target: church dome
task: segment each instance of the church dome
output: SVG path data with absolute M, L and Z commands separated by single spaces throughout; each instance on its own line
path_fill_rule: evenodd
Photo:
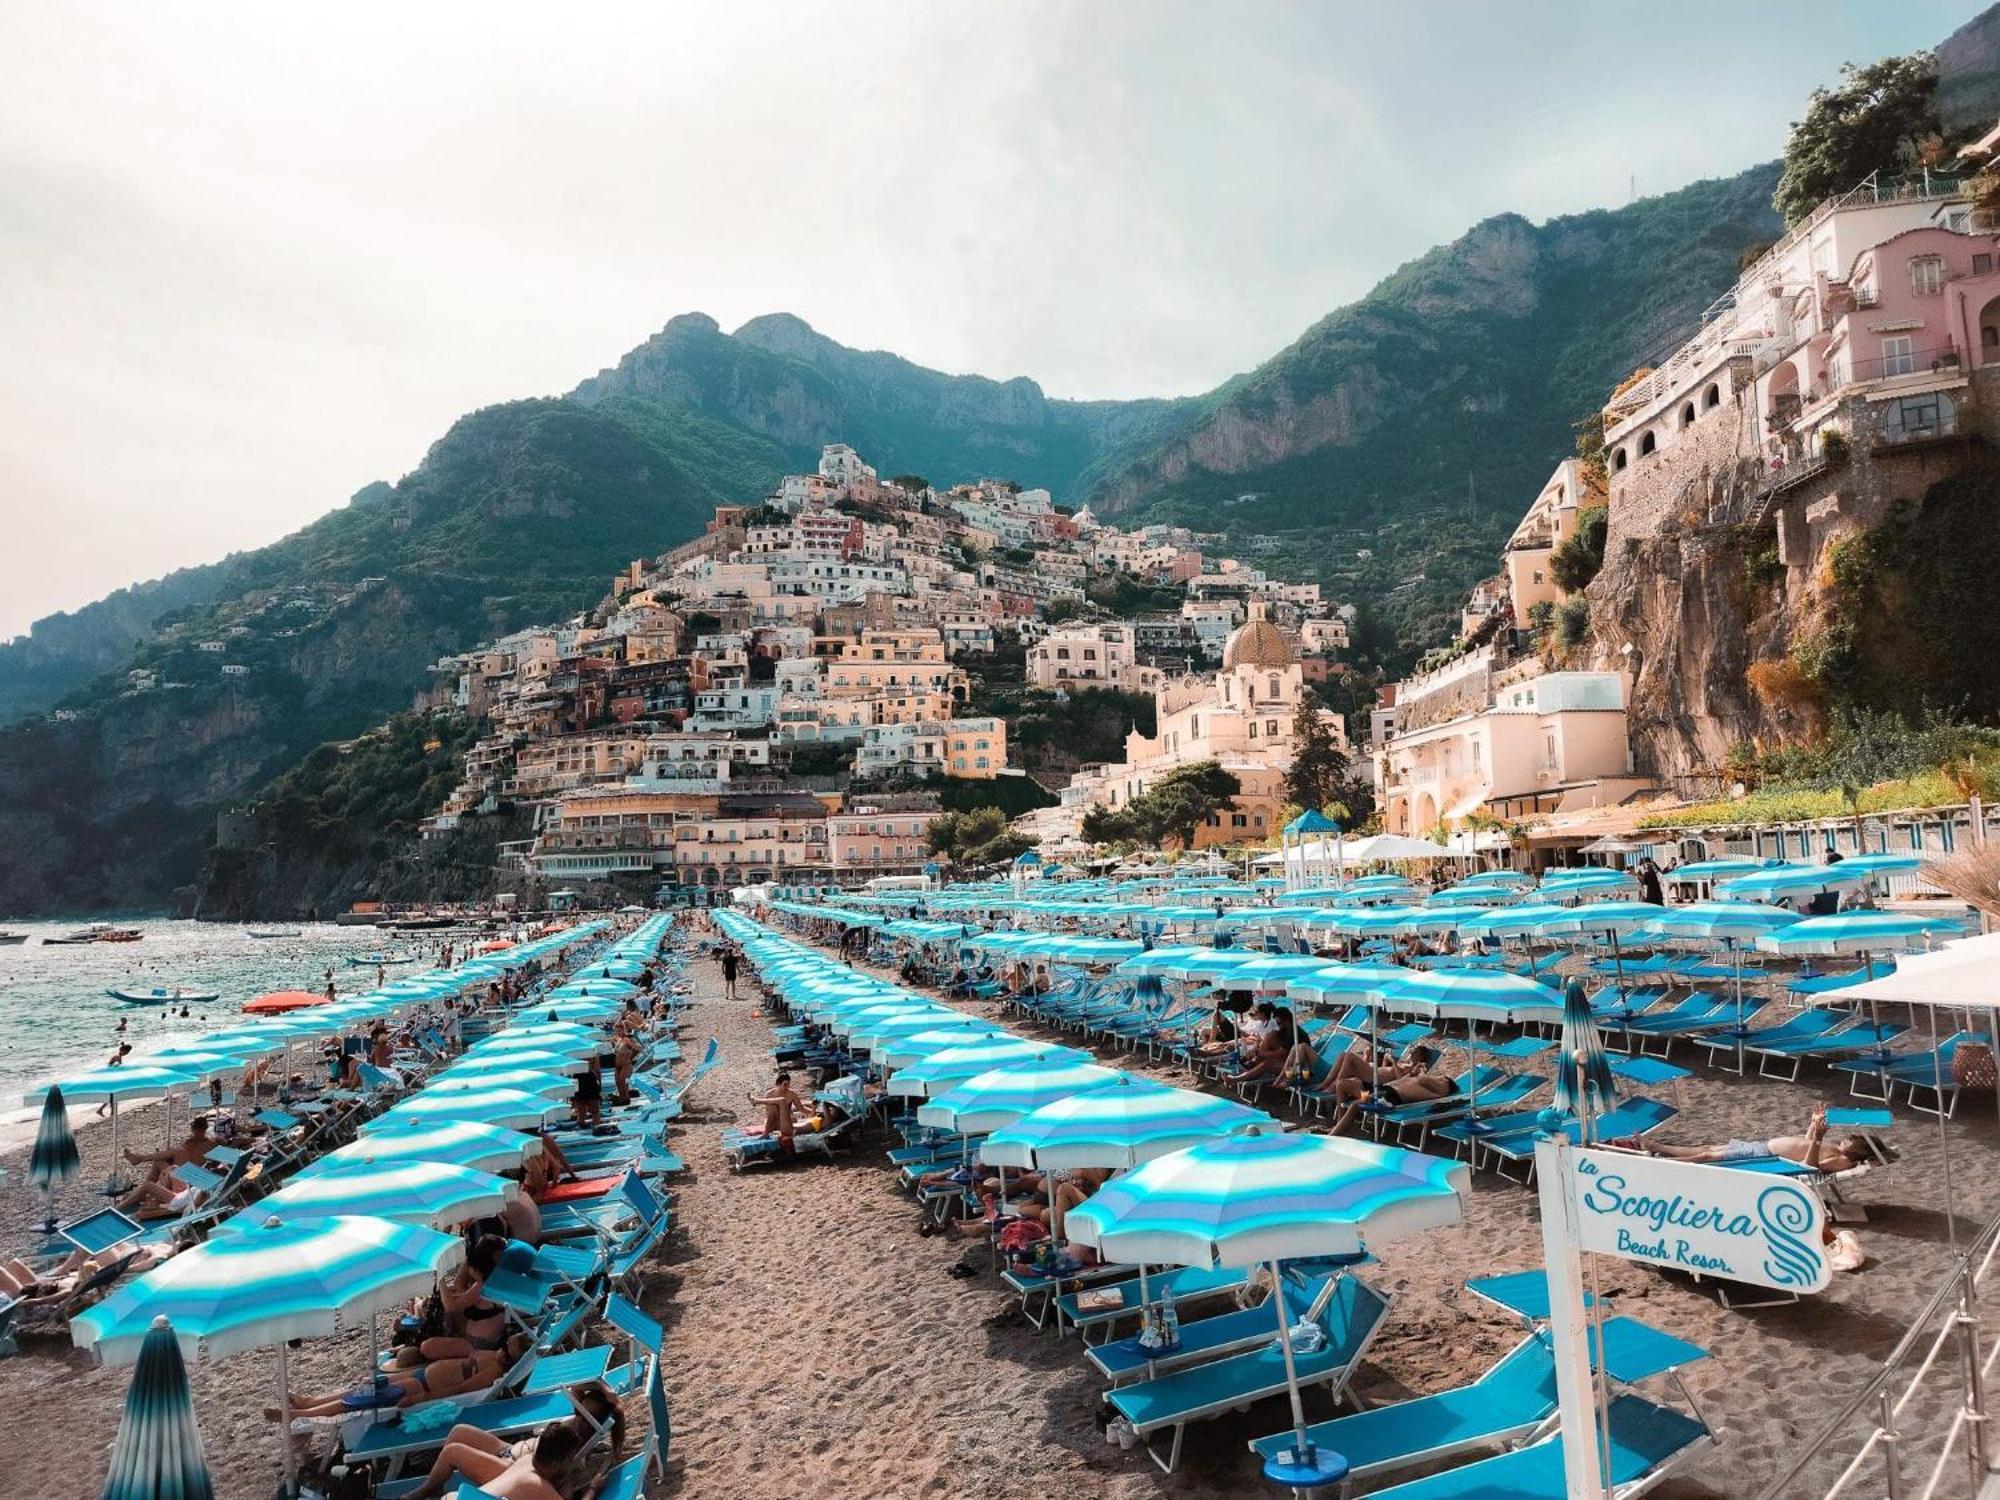
M 1227 638 L 1223 655 L 1223 669 L 1228 670 L 1243 666 L 1259 668 L 1283 668 L 1297 664 L 1299 658 L 1291 643 L 1281 630 L 1264 617 L 1262 603 L 1253 604 L 1251 617 Z

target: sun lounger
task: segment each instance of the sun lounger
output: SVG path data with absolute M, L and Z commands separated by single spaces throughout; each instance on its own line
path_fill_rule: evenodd
M 1055 1302 L 1059 1335 L 1074 1327 L 1088 1341 L 1092 1329 L 1106 1329 L 1120 1320 L 1138 1315 L 1142 1307 L 1142 1286 L 1139 1279 L 1106 1287 L 1059 1295 Z M 1249 1273 L 1239 1270 L 1219 1270 L 1204 1268 L 1186 1268 L 1160 1272 L 1144 1279 L 1143 1297 L 1155 1305 L 1170 1302 L 1177 1308 L 1200 1299 L 1235 1291 L 1246 1283 Z M 1116 1306 L 1085 1308 L 1079 1302 L 1094 1293 L 1104 1296 L 1115 1293 L 1120 1299 Z
M 1148 1453 L 1169 1474 L 1178 1464 L 1187 1425 L 1286 1391 L 1287 1377 L 1283 1354 L 1277 1343 L 1274 1314 L 1273 1336 L 1268 1343 L 1248 1351 L 1109 1390 L 1105 1397 L 1146 1445 Z M 1353 1277 L 1344 1277 L 1318 1322 L 1327 1337 L 1318 1353 L 1294 1355 L 1293 1364 L 1300 1387 L 1326 1386 L 1336 1399 L 1383 1322 L 1392 1299 Z M 1173 1434 L 1164 1456 L 1150 1439 L 1163 1430 Z
M 1878 962 L 1872 966 L 1838 973 L 1820 974 L 1800 974 L 1787 985 L 1788 993 L 1800 996 L 1810 996 L 1828 993 L 1863 983 L 1872 978 L 1882 978 L 1893 970 L 1893 962 Z
M 1166 1354 L 1142 1348 L 1134 1336 L 1088 1347 L 1087 1358 L 1113 1385 L 1252 1349 L 1275 1338 L 1276 1312 L 1268 1300 L 1248 1308 L 1238 1308 L 1181 1323 L 1179 1344 Z M 1339 1278 L 1330 1276 L 1313 1279 L 1303 1289 L 1287 1281 L 1284 1294 L 1290 1323 L 1321 1317 Z
M 1732 1027 L 1696 1036 L 1694 1040 L 1714 1051 L 1753 1052 L 1773 1047 L 1781 1048 L 1808 1041 L 1822 1040 L 1848 1023 L 1851 1017 L 1841 1012 L 1817 1009 L 1799 1012 L 1775 1026 L 1749 1028 L 1739 1033 Z
M 1749 1048 L 1760 1057 L 1759 1071 L 1762 1076 L 1780 1077 L 1779 1065 L 1790 1062 L 1790 1071 L 1782 1074 L 1786 1081 L 1796 1081 L 1805 1060 L 1816 1060 L 1832 1063 L 1865 1054 L 1872 1057 L 1885 1052 L 1889 1044 L 1909 1030 L 1909 1026 L 1862 1024 L 1818 1038 L 1804 1038 L 1759 1045 Z
M 1620 1500 L 1640 1495 L 1666 1477 L 1675 1467 L 1713 1443 L 1710 1431 L 1702 1421 L 1630 1393 L 1612 1399 L 1608 1422 L 1611 1457 L 1607 1481 Z M 1531 1445 L 1432 1476 L 1373 1492 L 1372 1500 L 1520 1500 L 1530 1497 L 1561 1497 L 1566 1491 L 1560 1435 L 1553 1435 Z
M 1536 1138 L 1542 1133 L 1541 1111 L 1527 1111 L 1495 1121 L 1470 1122 L 1438 1132 L 1439 1136 L 1466 1145 L 1475 1166 L 1482 1151 L 1493 1170 L 1507 1176 L 1509 1166 L 1525 1167 L 1523 1182 L 1533 1182 Z M 1595 1139 L 1605 1141 L 1641 1136 L 1655 1130 L 1678 1112 L 1673 1106 L 1644 1097 L 1625 1100 L 1595 1120 Z M 1573 1144 L 1581 1140 L 1581 1126 L 1572 1121 L 1562 1127 Z
M 1950 1118 L 1955 1112 L 1959 1089 L 1952 1076 L 1953 1062 L 1961 1045 L 1987 1042 L 1987 1035 L 1962 1030 L 1945 1039 L 1936 1050 L 1928 1049 L 1899 1056 L 1884 1064 L 1868 1061 L 1844 1061 L 1834 1064 L 1835 1070 L 1853 1075 L 1850 1093 L 1857 1097 L 1890 1099 L 1898 1085 L 1906 1090 L 1906 1104 L 1918 1112 Z M 1883 1090 L 1880 1094 L 1863 1093 L 1863 1080 L 1875 1080 Z M 1935 1105 L 1920 1104 L 1916 1096 L 1928 1091 Z

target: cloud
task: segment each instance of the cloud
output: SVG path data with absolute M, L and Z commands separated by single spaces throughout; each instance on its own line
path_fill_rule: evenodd
M 1542 216 L 1616 202 L 1773 155 L 1805 89 L 1840 62 L 1932 42 L 1969 13 L 1965 3 L 1871 7 L 1831 26 L 1824 6 L 1680 3 L 1673 27 L 1629 7 L 1155 3 L 604 5 L 565 9 L 517 3 L 116 5 L 89 1 L 0 12 L 0 520 L 0 636 L 119 585 L 288 533 L 368 481 L 406 471 L 456 415 L 483 403 L 566 390 L 684 309 L 704 309 L 729 326 L 764 311 L 794 311 L 835 337 L 955 370 L 1031 375 L 1064 396 L 1198 391 L 1266 357 L 1401 262 L 1501 208 Z

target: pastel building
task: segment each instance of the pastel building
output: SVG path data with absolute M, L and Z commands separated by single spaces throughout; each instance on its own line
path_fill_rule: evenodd
M 1502 557 L 1515 629 L 1529 629 L 1535 605 L 1559 603 L 1564 592 L 1554 581 L 1549 562 L 1555 550 L 1575 534 L 1580 510 L 1589 503 L 1603 503 L 1590 494 L 1580 461 L 1573 458 L 1560 463 L 1524 515 L 1507 542 Z
M 1489 646 L 1398 686 L 1394 726 L 1375 747 L 1373 765 L 1378 803 L 1386 831 L 1419 837 L 1477 814 L 1512 819 L 1619 803 L 1649 784 L 1632 774 L 1623 676 L 1617 672 L 1544 671 L 1535 657 L 1503 665 Z
M 1160 672 L 1137 661 L 1137 633 L 1131 624 L 1117 623 L 1068 628 L 1050 633 L 1026 652 L 1026 671 L 1029 683 L 1041 689 L 1065 691 L 1086 688 L 1150 692 L 1159 684 Z

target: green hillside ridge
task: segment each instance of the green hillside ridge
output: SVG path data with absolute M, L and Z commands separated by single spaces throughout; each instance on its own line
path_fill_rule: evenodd
M 1733 283 L 1742 251 L 1772 238 L 1781 227 L 1769 199 L 1779 170 L 1775 163 L 1630 205 L 1533 224 L 1503 215 L 1396 271 L 1359 302 L 1329 316 L 1218 399 L 1194 424 L 1129 461 L 1119 477 L 1100 481 L 1089 499 L 1122 521 L 1162 518 L 1280 539 L 1265 561 L 1322 581 L 1335 596 L 1379 610 L 1407 654 L 1448 636 L 1462 594 L 1495 569 L 1495 552 L 1557 461 L 1573 451 L 1573 425 L 1593 411 L 1625 373 L 1669 351 L 1695 325 L 1703 308 Z

